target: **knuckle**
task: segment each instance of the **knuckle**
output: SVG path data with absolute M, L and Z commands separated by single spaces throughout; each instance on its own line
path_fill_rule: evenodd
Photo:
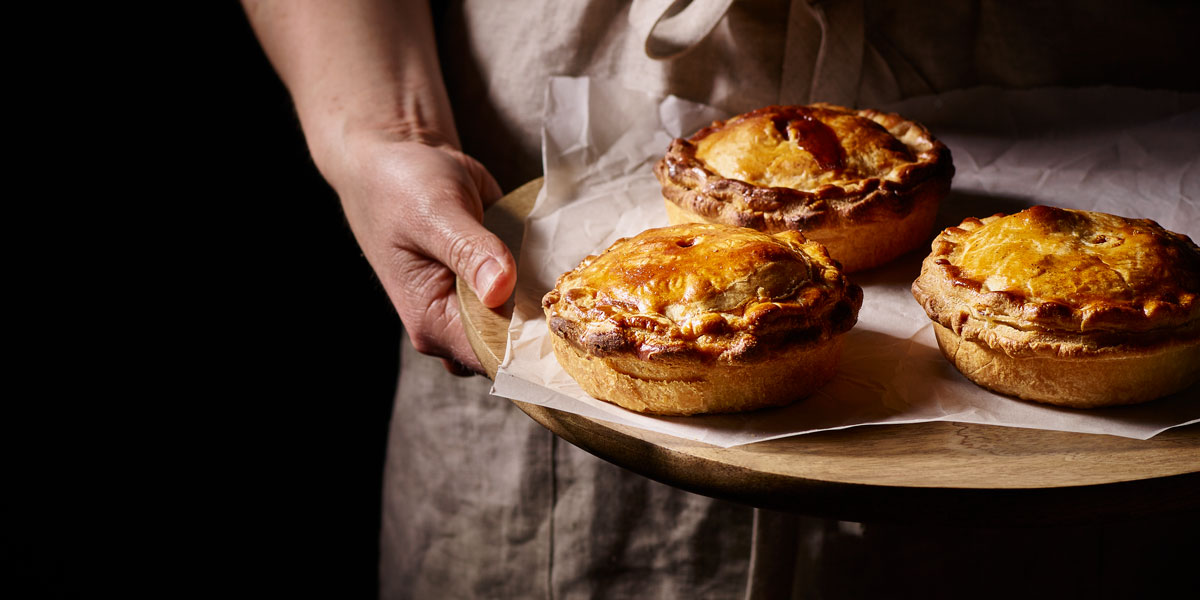
M 469 234 L 448 235 L 445 253 L 449 265 L 455 272 L 460 274 L 476 261 L 479 254 L 480 236 Z

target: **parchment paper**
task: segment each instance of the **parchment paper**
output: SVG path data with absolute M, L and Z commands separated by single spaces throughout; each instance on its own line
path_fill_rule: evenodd
M 857 326 L 848 333 L 838 374 L 826 387 L 792 406 L 743 414 L 669 418 L 640 415 L 587 396 L 559 366 L 552 351 L 540 300 L 563 272 L 622 237 L 667 224 L 660 187 L 651 170 L 673 138 L 687 136 L 713 120 L 729 116 L 713 108 L 672 97 L 659 99 L 589 78 L 555 78 L 549 83 L 543 134 L 545 184 L 527 221 L 506 355 L 493 384 L 496 395 L 724 447 L 825 430 L 875 424 L 941 420 L 1146 438 L 1172 427 L 1200 421 L 1200 385 L 1146 405 L 1084 411 L 1030 403 L 991 393 L 969 382 L 939 353 L 929 319 L 908 291 L 929 248 L 923 247 L 886 266 L 850 276 L 865 292 Z M 951 194 L 940 210 L 937 231 L 967 217 L 1017 211 L 1039 203 L 1154 219 L 1167 228 L 1197 238 L 1200 217 L 1200 95 L 1108 88 L 1082 90 L 1052 89 L 1016 92 L 981 89 L 913 99 L 883 108 L 923 122 L 950 147 L 957 170 Z

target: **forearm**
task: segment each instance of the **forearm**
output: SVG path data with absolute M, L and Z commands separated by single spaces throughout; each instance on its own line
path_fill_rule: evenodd
M 465 279 L 486 306 L 499 306 L 510 296 L 515 280 L 515 263 L 504 244 L 480 224 L 484 206 L 500 197 L 498 185 L 482 165 L 458 151 L 458 140 L 440 72 L 427 0 L 242 0 L 263 47 L 292 95 L 314 162 L 338 194 L 352 231 L 391 299 L 417 350 L 441 357 L 454 373 L 482 369 L 462 331 L 456 294 L 456 276 Z
M 329 2 L 322 0 L 243 0 L 246 12 L 270 60 L 291 93 L 314 160 L 323 172 L 334 162 L 333 157 L 345 155 L 346 140 L 359 133 L 390 136 L 397 141 L 412 141 L 458 147 L 457 135 L 439 68 L 429 7 L 426 0 L 366 0 Z

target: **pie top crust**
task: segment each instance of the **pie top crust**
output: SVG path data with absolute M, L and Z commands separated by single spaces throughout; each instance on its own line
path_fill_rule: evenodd
M 664 196 L 682 207 L 715 220 L 770 231 L 833 226 L 842 220 L 861 221 L 906 215 L 911 210 L 917 187 L 935 185 L 948 189 L 954 170 L 949 150 L 918 123 L 875 110 L 853 110 L 827 103 L 807 106 L 770 106 L 715 123 L 687 139 L 674 139 L 665 157 L 655 166 L 655 172 L 664 189 Z
M 743 362 L 766 360 L 792 348 L 820 343 L 853 327 L 862 301 L 862 289 L 848 281 L 821 245 L 807 240 L 798 231 L 769 234 L 721 224 L 687 224 L 648 230 L 632 238 L 620 239 L 599 255 L 586 257 L 577 268 L 562 275 L 542 300 L 550 331 L 595 357 L 622 354 L 657 361 L 688 360 Z
M 1167 231 L 1153 221 L 1127 218 L 1101 213 L 1037 206 L 1012 215 L 999 214 L 982 219 L 969 218 L 937 235 L 912 292 L 931 318 L 965 338 L 980 341 L 1014 355 L 1029 352 L 1067 355 L 1200 339 L 1200 250 L 1187 236 Z

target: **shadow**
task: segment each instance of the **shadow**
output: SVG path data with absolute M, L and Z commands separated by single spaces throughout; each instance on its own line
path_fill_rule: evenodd
M 965 219 L 970 217 L 981 218 L 999 213 L 1012 214 L 1034 206 L 1037 202 L 1031 199 L 1018 197 L 957 190 L 952 190 L 946 199 L 942 202 L 935 222 L 934 235 L 949 227 L 957 226 Z
M 849 274 L 850 280 L 862 287 L 910 285 L 920 273 L 921 263 L 929 253 L 929 244 L 925 243 L 883 265 Z
M 914 97 L 889 104 L 885 108 L 922 123 L 940 136 L 967 135 L 1007 139 L 1095 134 L 1099 132 L 1125 130 L 1165 119 L 1172 119 L 1200 107 L 1200 95 L 1193 90 L 1176 93 L 1163 91 L 1176 86 L 1159 86 L 1142 89 L 1112 86 L 1075 89 L 1063 87 L 1022 90 L 988 86 L 941 92 L 932 102 L 929 96 Z
M 907 354 L 907 348 L 913 342 L 881 332 L 856 328 L 846 334 L 838 369 L 833 379 L 809 396 L 790 405 L 728 415 L 700 415 L 685 417 L 654 417 L 659 421 L 689 428 L 697 426 L 724 435 L 752 435 L 758 441 L 834 428 L 865 424 L 894 415 L 897 410 L 884 402 L 888 387 L 880 381 L 889 380 Z
M 1079 410 L 1086 410 L 1088 414 L 1132 425 L 1168 428 L 1183 423 L 1200 419 L 1200 383 L 1195 383 L 1187 388 L 1166 396 L 1144 403 L 1085 409 L 1081 409 L 1043 404 L 1037 404 L 1040 408 L 1065 415 L 1077 414 Z M 1186 445 L 1194 447 L 1200 444 L 1200 439 L 1185 441 Z M 1006 396 L 1017 401 L 1030 402 L 1013 396 Z
M 531 150 L 521 143 L 521 135 L 516 129 L 506 126 L 507 120 L 497 112 L 486 81 L 475 58 L 470 50 L 476 46 L 468 37 L 470 29 L 459 3 L 433 3 L 438 52 L 444 80 L 458 127 L 458 132 L 463 151 L 485 165 L 505 194 L 541 175 L 540 145 Z M 509 143 L 497 143 L 497 140 L 514 140 Z

